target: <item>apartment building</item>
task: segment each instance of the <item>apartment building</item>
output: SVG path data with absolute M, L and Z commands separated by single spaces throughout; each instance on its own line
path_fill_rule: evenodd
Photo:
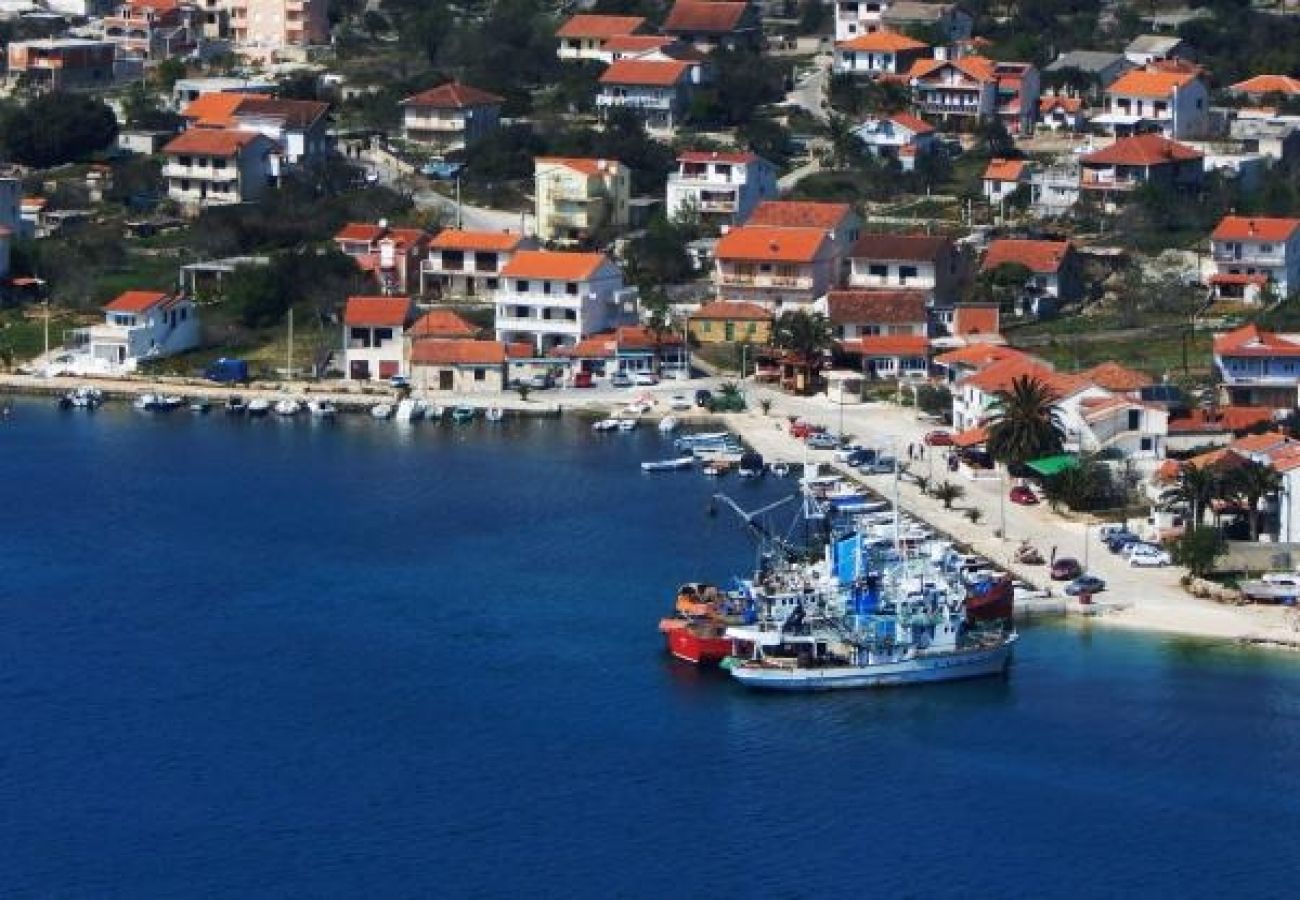
M 746 220 L 760 203 L 777 196 L 776 169 L 771 163 L 750 152 L 706 151 L 684 151 L 677 156 L 677 170 L 669 174 L 667 184 L 667 210 L 670 218 L 689 213 L 714 226 L 737 224 Z
M 627 167 L 615 160 L 583 158 L 537 157 L 534 161 L 536 235 L 543 241 L 576 242 L 587 238 L 600 229 L 609 229 L 621 232 L 629 225 L 630 173 Z

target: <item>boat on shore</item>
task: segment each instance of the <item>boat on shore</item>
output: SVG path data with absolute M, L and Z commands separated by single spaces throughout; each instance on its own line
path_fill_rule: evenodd
M 696 461 L 693 456 L 685 456 L 672 459 L 653 461 L 644 461 L 640 464 L 643 472 L 679 471 L 689 469 L 693 467 Z

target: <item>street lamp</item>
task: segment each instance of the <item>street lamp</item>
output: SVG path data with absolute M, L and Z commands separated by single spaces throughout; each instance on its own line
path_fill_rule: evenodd
M 1084 542 L 1083 565 L 1083 571 L 1086 575 L 1089 567 L 1090 545 L 1089 541 L 1090 523 L 1084 523 Z

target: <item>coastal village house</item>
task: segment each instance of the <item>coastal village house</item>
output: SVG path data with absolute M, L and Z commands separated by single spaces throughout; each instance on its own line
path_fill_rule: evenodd
M 630 191 L 630 173 L 626 166 L 615 160 L 577 158 L 537 157 L 534 161 L 536 234 L 542 241 L 575 242 L 586 239 L 604 228 L 620 232 L 628 226 Z
M 334 236 L 333 240 L 339 251 L 353 258 L 361 270 L 373 275 L 377 286 L 384 295 L 408 295 L 419 287 L 418 275 L 430 238 L 427 232 L 414 228 L 394 228 L 381 220 L 378 224 L 362 223 L 349 223 Z
M 527 342 L 543 354 L 557 347 L 574 345 L 588 335 L 633 322 L 637 307 L 637 289 L 625 287 L 621 270 L 605 254 L 530 250 L 518 250 L 502 269 L 500 285 L 496 293 L 495 327 L 497 340 L 508 343 Z
M 258 132 L 233 129 L 191 129 L 174 138 L 162 150 L 164 162 L 162 173 L 169 197 L 191 212 L 206 206 L 235 204 L 257 200 L 279 179 L 279 145 Z
M 1197 137 L 1206 132 L 1209 98 L 1205 84 L 1195 72 L 1139 69 L 1127 72 L 1104 90 L 1104 111 L 1092 119 L 1093 124 L 1103 126 L 1112 134 L 1122 136 L 1157 131 L 1170 139 Z
M 761 201 L 777 197 L 776 169 L 772 164 L 751 152 L 705 151 L 684 151 L 677 156 L 677 169 L 668 175 L 666 204 L 669 218 L 690 214 L 697 215 L 703 223 L 716 226 L 737 224 L 746 220 Z
M 1073 70 L 1079 71 L 1092 78 L 1096 89 L 1088 94 L 1095 100 L 1100 94 L 1100 90 L 1106 88 L 1127 71 L 1136 66 L 1122 54 L 1112 52 L 1077 49 L 1062 53 L 1053 62 L 1047 66 L 1045 71 L 1052 74 Z
M 646 29 L 647 23 L 645 17 L 596 14 L 577 14 L 566 20 L 556 33 L 558 43 L 557 54 L 560 59 L 568 61 L 583 60 L 608 63 L 613 61 L 611 53 L 606 47 L 607 42 L 612 38 L 639 34 Z
M 421 340 L 412 345 L 410 360 L 412 386 L 422 392 L 453 392 L 465 394 L 491 394 L 503 392 L 507 385 L 507 362 L 512 354 L 530 356 L 532 347 L 512 347 L 498 341 L 467 339 L 444 340 Z
M 1300 97 L 1300 79 L 1285 75 L 1261 74 L 1233 84 L 1226 89 L 1228 93 L 1254 101 L 1260 101 L 1267 97 L 1284 97 L 1289 99 Z
M 835 4 L 835 39 L 837 43 L 850 40 L 859 35 L 871 33 L 880 29 L 882 12 L 889 5 L 887 0 L 838 0 Z
M 1164 35 L 1149 34 L 1136 37 L 1125 47 L 1124 56 L 1131 65 L 1138 67 L 1145 67 L 1156 63 L 1177 60 L 1190 60 L 1193 54 L 1190 45 L 1181 38 L 1174 35 Z
M 405 140 L 429 146 L 444 152 L 465 147 L 497 129 L 503 97 L 454 81 L 443 84 L 402 100 L 402 135 Z
M 478 300 L 491 303 L 501 283 L 501 273 L 517 251 L 537 248 L 538 240 L 515 232 L 470 231 L 458 229 L 444 229 L 430 241 L 428 256 L 420 265 L 421 294 L 434 293 L 444 299 Z
M 754 226 L 748 225 L 732 229 L 719 240 L 715 250 L 716 293 L 720 298 L 759 305 L 776 315 L 790 309 L 809 309 L 816 300 L 838 283 L 838 266 L 832 241 L 822 229 Z
M 184 108 L 181 114 L 189 128 L 238 130 L 257 132 L 276 142 L 281 160 L 288 165 L 309 164 L 323 161 L 333 150 L 328 125 L 329 104 L 323 102 L 280 99 L 266 95 L 231 92 L 216 92 L 202 95 Z
M 408 339 L 413 343 L 425 340 L 454 340 L 475 338 L 479 337 L 480 329 L 469 322 L 453 309 L 443 308 L 433 308 L 422 314 L 406 332 Z
M 192 299 L 186 295 L 147 291 L 125 291 L 104 307 L 105 322 L 74 332 L 73 341 L 77 348 L 72 366 L 79 374 L 119 374 L 135 371 L 141 362 L 159 359 L 193 349 L 199 345 L 201 334 L 199 317 Z
M 688 332 L 693 340 L 700 344 L 745 342 L 764 347 L 771 341 L 773 318 L 771 313 L 762 306 L 750 303 L 717 300 L 701 306 L 688 316 Z
M 266 63 L 287 59 L 305 60 L 305 52 L 308 48 L 329 44 L 330 30 L 326 0 L 229 0 L 229 29 L 234 48 L 239 55 Z
M 867 291 L 854 290 L 830 291 L 825 300 L 825 312 L 834 330 L 839 351 L 858 360 L 856 369 L 875 378 L 917 380 L 928 378 L 930 343 L 926 292 L 896 289 Z
M 586 336 L 576 344 L 557 347 L 550 352 L 552 357 L 568 361 L 569 378 L 583 372 L 596 376 L 609 376 L 619 372 L 631 375 L 669 370 L 684 371 L 687 366 L 687 354 L 685 342 L 679 333 L 671 332 L 657 334 L 643 325 L 629 324 Z
M 875 30 L 836 43 L 833 60 L 833 69 L 836 73 L 875 78 L 885 75 L 902 76 L 909 72 L 915 63 L 931 55 L 931 48 L 923 42 L 896 32 L 885 30 Z
M 1037 127 L 1055 132 L 1079 133 L 1083 131 L 1089 122 L 1087 105 L 1081 97 L 1061 94 L 1051 94 L 1040 98 Z
M 756 8 L 748 2 L 732 2 L 728 0 L 675 0 L 662 26 L 663 33 L 685 43 L 692 45 L 701 52 L 708 53 L 720 48 L 731 49 L 746 46 L 755 46 L 762 39 Z
M 860 235 L 861 221 L 851 205 L 846 203 L 778 200 L 769 200 L 761 203 L 744 223 L 749 226 L 821 230 L 831 242 L 831 254 L 833 261 L 831 280 L 834 287 L 842 284 L 848 275 L 850 254 Z
M 1280 300 L 1300 288 L 1300 218 L 1243 217 L 1232 215 L 1223 218 L 1210 236 L 1210 255 L 1214 271 L 1208 281 L 1219 298 L 1258 302 L 1267 287 Z
M 1204 176 L 1203 155 L 1197 150 L 1155 134 L 1145 134 L 1119 139 L 1107 146 L 1080 157 L 1080 188 L 1100 198 L 1104 204 L 1122 201 L 1133 190 L 1147 183 L 1162 185 L 1173 189 L 1190 190 L 1200 186 Z
M 1250 324 L 1216 336 L 1213 342 L 1214 363 L 1221 380 L 1221 389 L 1229 405 L 1267 408 L 1272 410 L 1289 411 L 1300 406 L 1300 335 L 1269 332 Z
M 915 169 L 917 159 L 935 150 L 938 144 L 936 129 L 925 121 L 907 113 L 896 113 L 888 116 L 872 116 L 867 118 L 854 129 L 854 134 L 869 153 L 880 158 L 897 160 L 902 171 L 909 172 Z
M 995 158 L 989 161 L 983 176 L 983 195 L 992 204 L 998 204 L 1005 200 L 1023 185 L 1028 184 L 1028 163 L 1024 160 L 1012 160 Z
M 117 47 L 119 56 L 155 60 L 161 60 L 195 49 L 198 36 L 198 11 L 194 6 L 180 4 L 177 0 L 128 0 L 102 19 L 103 38 Z
M 991 272 L 1003 266 L 1022 266 L 1030 271 L 1017 310 L 1020 315 L 1039 316 L 1051 314 L 1060 302 L 1068 302 L 1078 298 L 1081 288 L 1077 258 L 1069 241 L 1010 239 L 998 239 L 991 242 L 984 256 L 981 272 Z
M 942 236 L 876 233 L 862 235 L 851 251 L 848 284 L 851 288 L 868 291 L 919 292 L 928 307 L 948 307 L 955 301 L 960 274 L 960 260 L 952 240 Z
M 47 38 L 24 41 L 11 41 L 7 48 L 7 78 L 10 85 L 50 91 L 100 89 L 111 87 L 115 79 L 116 46 L 111 42 L 78 38 Z
M 674 129 L 686 112 L 695 86 L 701 78 L 699 63 L 674 59 L 648 60 L 627 58 L 615 61 L 599 77 L 600 90 L 596 98 L 597 109 L 603 114 L 615 109 L 626 109 L 636 114 L 648 129 L 661 132 Z M 724 3 L 702 5 L 732 5 Z
M 1037 116 L 1040 88 L 1038 70 L 1028 63 L 998 62 L 979 56 L 964 56 L 950 59 L 918 60 L 908 74 L 913 94 L 913 110 L 919 114 L 946 122 L 970 124 L 995 117 L 999 118 L 1012 135 L 1031 133 Z
M 901 2 L 892 0 L 885 5 L 880 17 L 881 26 L 898 31 L 907 31 L 915 29 L 924 29 L 943 38 L 949 42 L 959 42 L 971 37 L 974 21 L 970 13 L 954 3 L 916 2 Z
M 399 296 L 372 297 L 354 296 L 347 299 L 344 315 L 343 367 L 345 377 L 351 381 L 385 381 L 395 376 L 408 375 L 406 363 L 407 328 L 412 323 L 414 308 L 409 297 Z

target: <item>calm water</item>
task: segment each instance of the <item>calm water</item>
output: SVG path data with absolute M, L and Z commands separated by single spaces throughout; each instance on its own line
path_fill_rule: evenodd
M 634 462 L 667 454 L 657 434 L 595 436 L 556 422 L 400 429 L 368 420 L 319 424 L 146 416 L 122 408 L 86 415 L 23 402 L 0 428 L 4 521 L 0 546 L 0 892 L 4 897 L 501 896 L 619 897 L 1292 896 L 1300 864 L 1300 665 L 1277 657 L 1060 626 L 1026 631 L 1010 679 L 905 691 L 804 697 L 758 696 L 665 659 L 654 627 L 679 581 L 748 569 L 753 548 L 732 519 L 704 515 L 713 484 L 694 474 L 640 475 Z M 781 495 L 781 484 L 730 484 L 752 504 Z

